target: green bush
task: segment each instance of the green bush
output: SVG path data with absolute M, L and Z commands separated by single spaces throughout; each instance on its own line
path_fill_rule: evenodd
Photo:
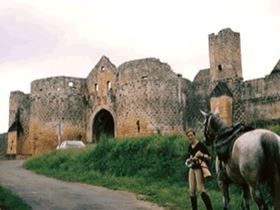
M 248 124 L 251 126 L 257 128 L 267 128 L 269 129 L 271 127 L 279 127 L 280 121 L 280 119 L 273 119 L 269 120 L 260 119 L 256 120 L 255 120 Z
M 97 145 L 94 149 L 85 149 L 76 151 L 72 150 L 67 150 L 62 152 L 56 150 L 34 158 L 25 163 L 25 167 L 41 172 L 48 170 L 52 170 L 52 173 L 57 173 L 57 171 L 94 171 L 103 174 L 109 174 L 115 176 L 121 176 L 138 177 L 156 181 L 164 180 L 173 183 L 185 183 L 184 177 L 187 169 L 184 164 L 187 148 L 186 140 L 181 136 L 170 136 L 166 137 L 156 136 L 151 136 L 149 137 L 145 137 L 130 139 L 114 139 L 104 140 Z
M 182 167 L 184 164 L 186 152 L 186 140 L 180 136 L 171 136 L 167 137 L 155 136 L 143 137 L 134 139 L 118 140 L 109 140 L 103 141 L 99 144 L 96 147 L 92 152 L 88 153 L 84 160 L 85 167 L 89 169 L 117 176 L 123 176 L 142 177 L 147 179 L 162 180 L 167 180 L 171 182 L 178 182 L 186 172 L 186 168 Z
M 280 135 L 280 125 L 273 125 L 275 126 L 271 126 L 268 128 L 279 135 Z

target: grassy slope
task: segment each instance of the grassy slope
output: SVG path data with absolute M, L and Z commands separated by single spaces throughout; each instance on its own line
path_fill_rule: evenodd
M 169 136 L 167 137 L 155 136 L 132 139 L 112 140 L 105 140 L 98 144 L 95 148 L 91 147 L 77 150 L 56 150 L 31 159 L 24 163 L 24 167 L 31 170 L 50 176 L 69 181 L 75 181 L 108 187 L 108 188 L 125 190 L 135 192 L 140 195 L 141 199 L 152 201 L 170 209 L 191 209 L 187 189 L 186 175 L 188 168 L 184 165 L 187 148 L 187 143 L 183 136 Z M 206 182 L 206 188 L 209 193 L 215 209 L 222 209 L 222 205 L 221 194 L 218 187 L 215 176 Z M 231 203 L 232 209 L 240 209 L 241 197 L 241 192 L 234 185 L 231 189 Z M 200 208 L 204 208 L 200 198 L 198 199 Z
M 10 209 L 11 210 L 31 210 L 31 207 L 27 205 L 24 201 L 12 192 L 9 190 L 2 187 L 0 187 L 0 209 L 6 210 Z

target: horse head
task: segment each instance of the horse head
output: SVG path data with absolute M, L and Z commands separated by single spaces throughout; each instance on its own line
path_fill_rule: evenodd
M 206 145 L 212 145 L 215 139 L 218 128 L 219 120 L 218 114 L 218 110 L 217 110 L 213 113 L 211 112 L 207 113 L 201 110 L 200 111 L 204 117 L 204 131 L 205 141 Z

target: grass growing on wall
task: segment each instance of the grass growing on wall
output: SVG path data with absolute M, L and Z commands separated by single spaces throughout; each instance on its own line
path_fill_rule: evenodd
M 24 167 L 43 174 L 68 181 L 75 181 L 103 186 L 113 189 L 125 190 L 137 193 L 141 199 L 145 199 L 156 203 L 169 209 L 191 209 L 188 192 L 186 176 L 188 168 L 184 165 L 188 142 L 183 136 L 157 136 L 123 139 L 112 139 L 104 140 L 93 147 L 82 149 L 57 150 L 32 158 L 24 163 Z M 222 204 L 221 193 L 218 187 L 216 178 L 213 172 L 214 176 L 206 182 L 206 188 L 209 193 L 215 209 L 222 209 Z M 239 189 L 233 186 L 231 189 L 231 203 L 232 209 L 240 209 L 241 201 L 241 193 Z M 200 209 L 204 209 L 200 196 L 198 199 Z M 256 208 L 252 202 L 252 209 Z

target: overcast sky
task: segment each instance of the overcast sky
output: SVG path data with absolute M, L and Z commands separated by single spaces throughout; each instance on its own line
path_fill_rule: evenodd
M 85 78 L 103 55 L 107 56 L 116 67 L 125 62 L 131 60 L 149 57 L 155 57 L 170 65 L 174 72 L 180 73 L 186 78 L 192 80 L 199 70 L 209 67 L 208 44 L 208 35 L 212 33 L 217 34 L 220 30 L 228 27 L 241 34 L 241 43 L 243 74 L 245 80 L 263 77 L 269 74 L 280 58 L 280 0 L 87 0 L 0 0 L 0 88 L 0 114 L 0 133 L 8 131 L 9 92 L 15 90 L 20 90 L 26 93 L 30 93 L 30 84 L 32 80 L 53 76 L 72 76 Z

